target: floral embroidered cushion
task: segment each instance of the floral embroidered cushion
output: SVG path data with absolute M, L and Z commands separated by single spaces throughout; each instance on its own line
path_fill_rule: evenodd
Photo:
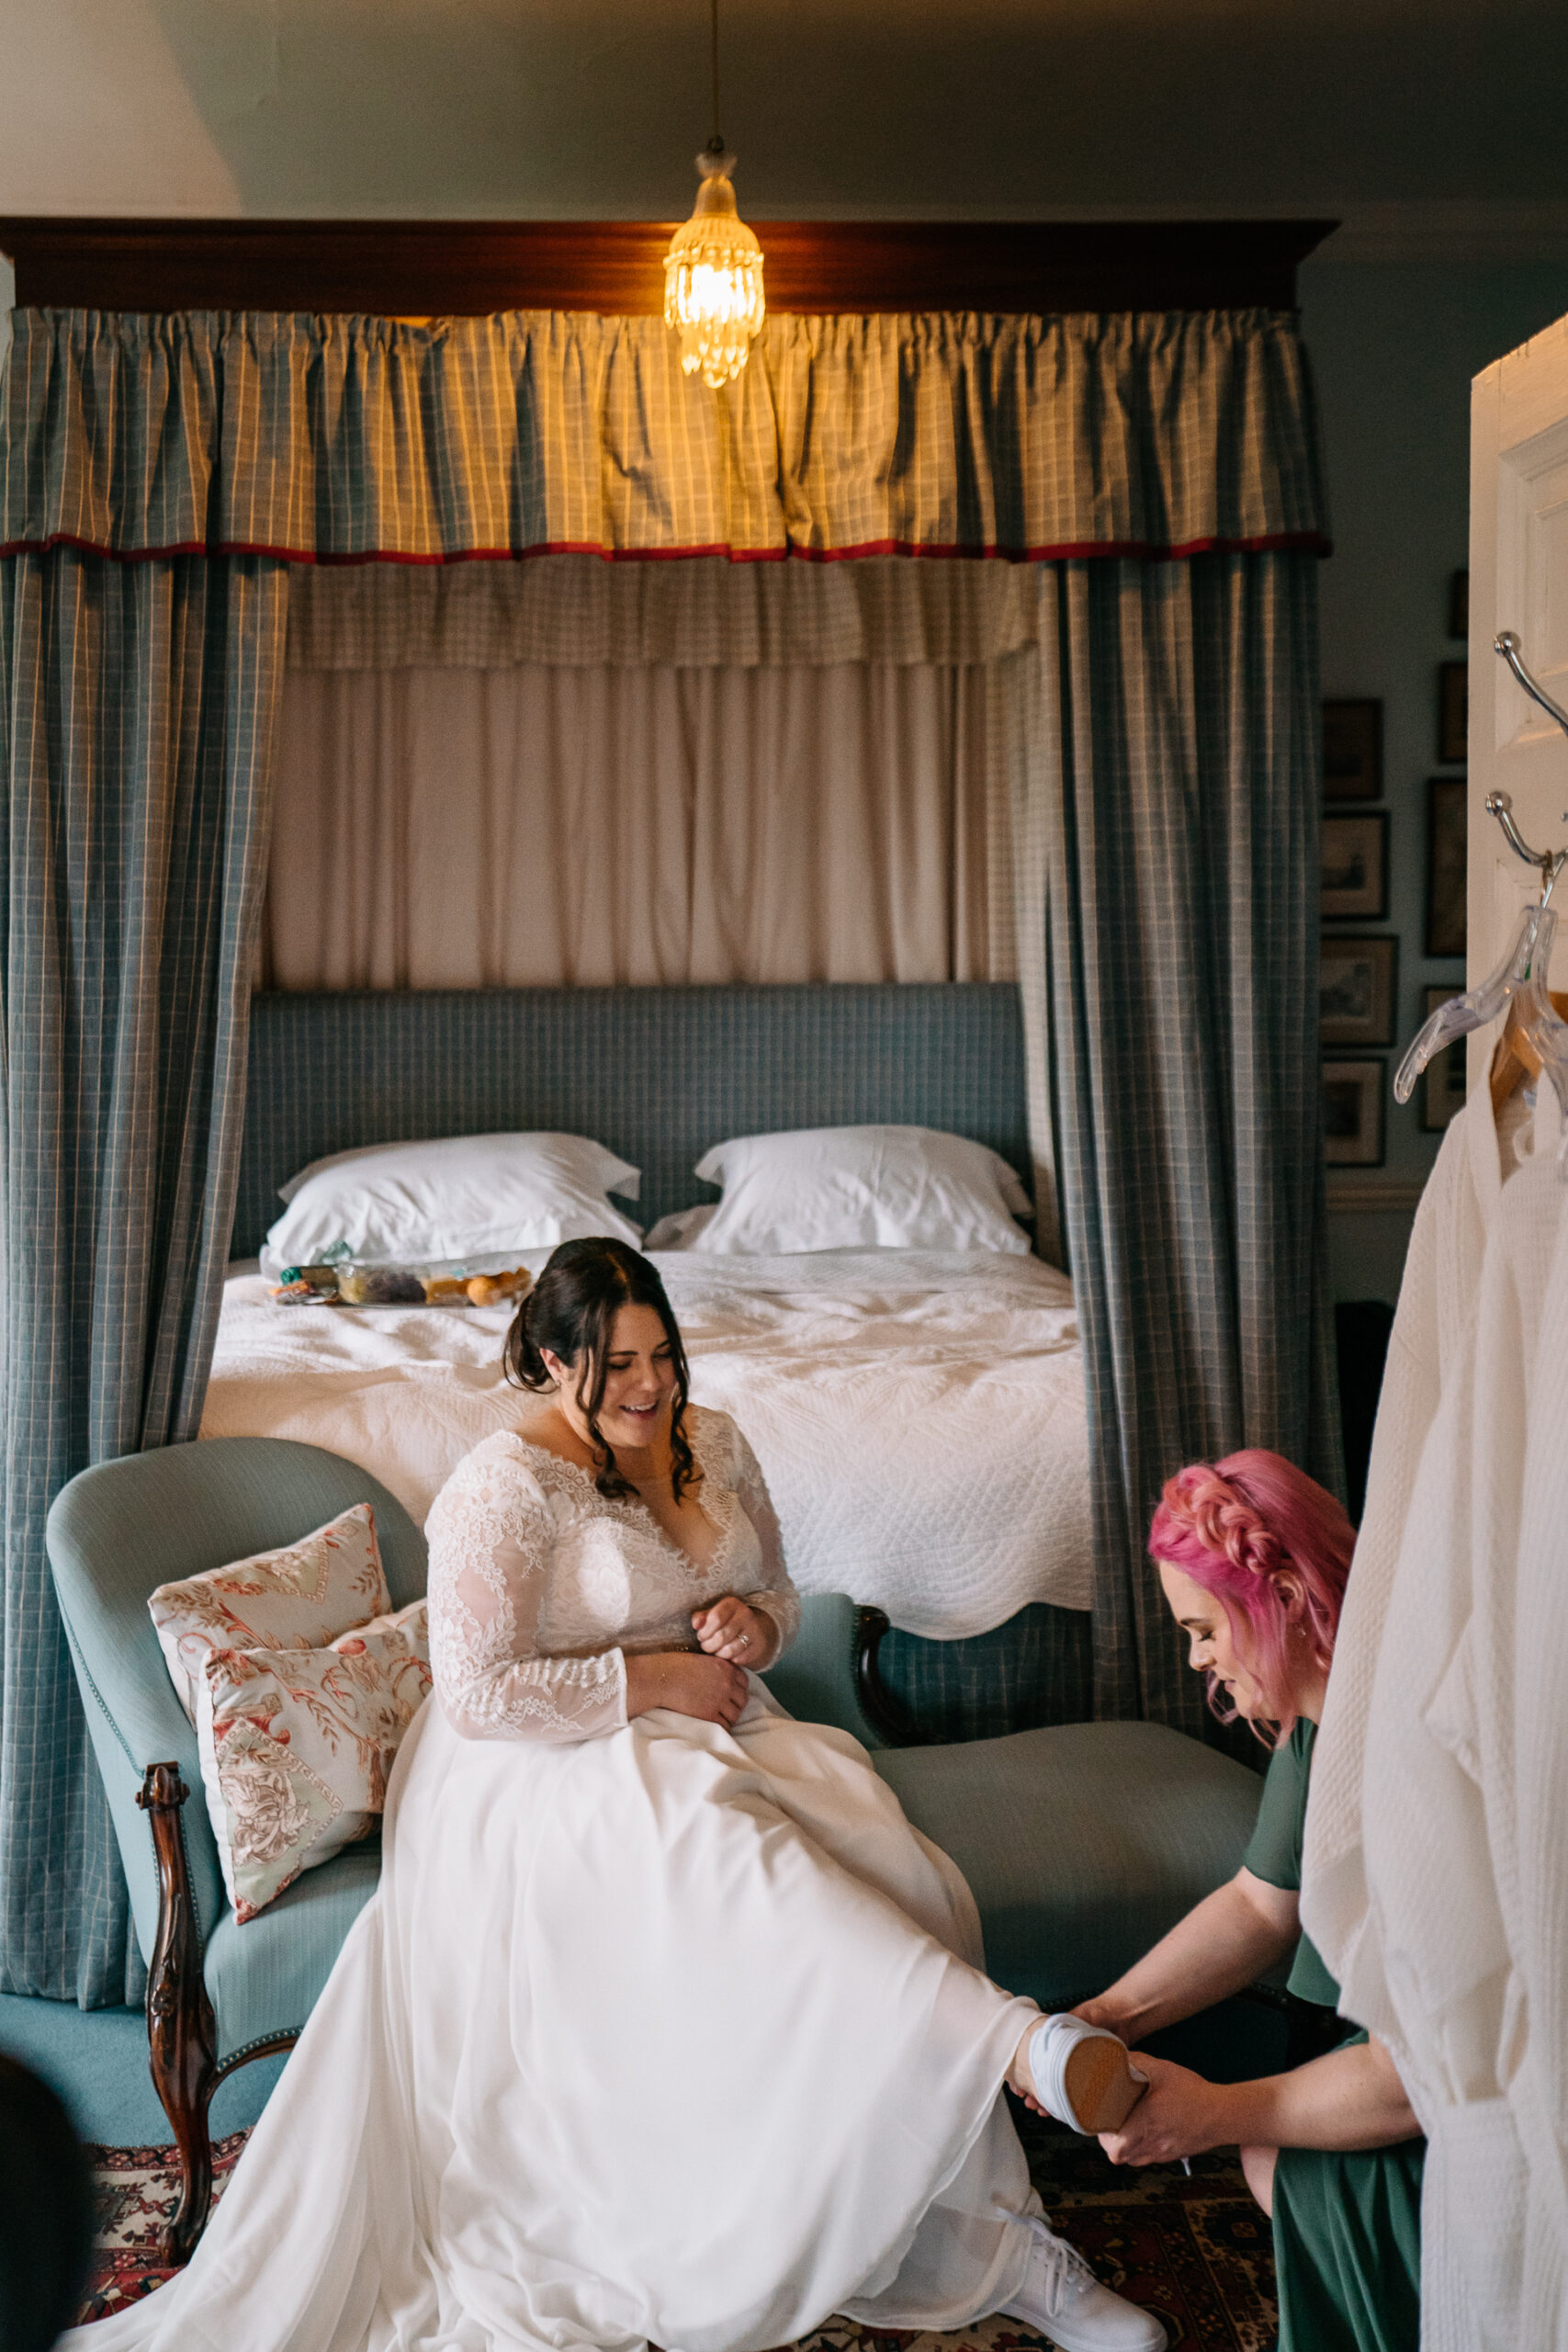
M 384 1806 L 388 1779 L 401 1737 L 430 1689 L 426 1602 L 423 1600 L 351 1629 L 321 1647 L 208 1651 L 197 1725 L 209 1805 L 229 1895 L 241 1923 L 252 1918 L 307 1869 L 321 1864 L 369 1830 Z
M 211 1649 L 316 1649 L 353 1627 L 380 1616 L 391 1607 L 379 1552 L 372 1506 L 357 1504 L 293 1544 L 160 1587 L 148 1602 L 170 1674 L 187 1717 L 196 1722 L 206 1657 Z

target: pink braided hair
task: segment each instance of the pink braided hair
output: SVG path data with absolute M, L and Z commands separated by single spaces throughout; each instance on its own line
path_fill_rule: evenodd
M 1168 1482 L 1151 1524 L 1150 1556 L 1178 1566 L 1224 1606 L 1235 1637 L 1278 1725 L 1276 1738 L 1287 1737 L 1294 1722 L 1291 1637 L 1299 1629 L 1307 1634 L 1316 1666 L 1326 1671 L 1331 1662 L 1356 1533 L 1336 1498 L 1283 1457 L 1261 1449 L 1247 1449 L 1214 1464 L 1189 1464 Z M 1221 1720 L 1233 1720 L 1235 1713 L 1210 1677 L 1210 1704 Z M 1300 1585 L 1299 1595 L 1285 1591 L 1277 1579 L 1289 1570 Z

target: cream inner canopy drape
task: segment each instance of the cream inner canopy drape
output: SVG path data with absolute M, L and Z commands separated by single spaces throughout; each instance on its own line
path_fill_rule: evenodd
M 275 824 L 259 972 L 264 984 L 287 989 L 1020 979 L 1023 993 L 1040 1249 L 1058 1255 L 1043 969 L 1016 943 L 1043 933 L 1044 840 L 1028 815 L 1043 572 L 1035 566 L 873 558 L 849 565 L 609 564 L 566 555 L 541 565 L 294 569 L 276 771 Z
M 287 989 L 987 979 L 1017 976 L 1000 663 L 839 662 L 810 666 L 435 668 L 288 671 L 279 723 L 272 865 L 263 937 L 265 984 Z

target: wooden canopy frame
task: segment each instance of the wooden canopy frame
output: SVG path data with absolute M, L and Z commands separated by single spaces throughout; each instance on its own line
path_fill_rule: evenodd
M 482 315 L 507 310 L 580 310 L 622 316 L 659 312 L 663 300 L 662 255 L 674 222 L 99 219 L 36 215 L 0 217 L 0 249 L 15 261 L 18 305 L 141 311 L 228 309 L 397 315 Z M 1337 224 L 1326 219 L 1105 223 L 753 222 L 764 246 L 769 308 L 798 312 L 966 311 L 1026 313 L 1296 307 L 1295 269 Z

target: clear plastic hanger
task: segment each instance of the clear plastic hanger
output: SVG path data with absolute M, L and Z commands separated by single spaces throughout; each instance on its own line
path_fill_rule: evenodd
M 1423 1070 L 1437 1055 L 1463 1035 L 1485 1026 L 1506 1011 L 1551 1080 L 1562 1112 L 1564 1164 L 1568 1167 L 1568 1026 L 1558 1014 L 1547 989 L 1557 917 L 1550 903 L 1558 878 L 1568 860 L 1568 851 L 1539 853 L 1524 841 L 1514 820 L 1509 795 L 1500 792 L 1488 796 L 1485 808 L 1497 820 L 1516 854 L 1539 870 L 1541 887 L 1538 904 L 1523 910 L 1504 958 L 1483 982 L 1437 1008 L 1417 1034 L 1402 1062 L 1394 1082 L 1395 1100 L 1407 1102 Z M 1529 695 L 1568 733 L 1568 716 L 1541 689 L 1524 666 L 1517 636 L 1504 630 L 1495 641 L 1495 649 Z
M 1394 1080 L 1394 1094 L 1401 1103 L 1408 1101 L 1423 1070 L 1435 1057 L 1463 1035 L 1487 1025 L 1513 1005 L 1523 1035 L 1543 1064 L 1556 1091 L 1568 1134 L 1568 1029 L 1552 1006 L 1545 987 L 1558 916 L 1543 900 L 1522 914 L 1505 957 L 1487 978 L 1472 989 L 1446 1001 L 1430 1015 L 1412 1043 Z

